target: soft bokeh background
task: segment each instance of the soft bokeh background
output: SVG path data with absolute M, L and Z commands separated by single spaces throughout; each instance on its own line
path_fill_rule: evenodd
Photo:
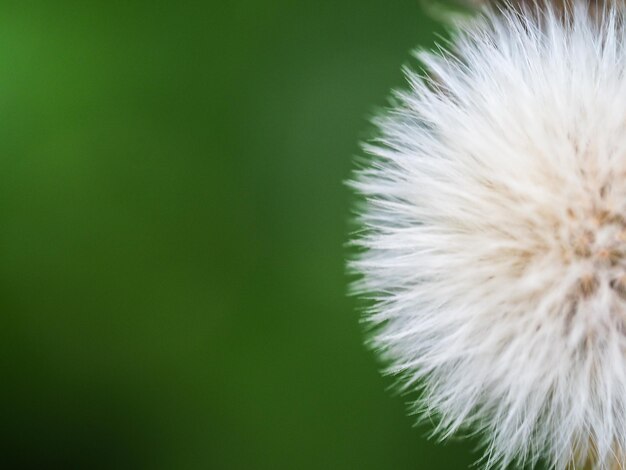
M 345 273 L 350 209 L 355 201 L 343 183 L 349 176 L 359 143 L 371 130 L 366 121 L 386 101 L 390 88 L 402 85 L 401 66 L 410 62 L 411 48 L 431 45 L 443 28 L 427 16 L 417 0 L 379 0 L 190 2 L 136 1 L 66 2 L 3 2 L 0 8 L 0 273 L 2 389 L 2 447 L 0 468 L 177 469 L 463 469 L 478 458 L 468 441 L 439 445 L 425 439 L 429 426 L 415 427 L 405 412 L 408 397 L 393 395 L 374 355 L 365 348 L 355 300 L 346 296 L 349 278 Z

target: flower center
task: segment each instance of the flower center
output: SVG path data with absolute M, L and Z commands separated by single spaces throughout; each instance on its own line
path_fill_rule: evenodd
M 607 273 L 608 277 L 602 276 L 602 278 L 608 280 L 609 287 L 621 298 L 626 300 L 626 219 L 618 213 L 603 209 L 601 210 L 593 210 L 587 224 L 575 231 L 569 242 L 570 247 L 567 258 L 581 263 L 587 266 L 590 273 L 582 276 L 579 280 L 579 291 L 582 297 L 588 297 L 595 293 L 601 282 L 599 273 Z M 570 209 L 567 214 L 571 218 L 575 218 L 575 212 Z

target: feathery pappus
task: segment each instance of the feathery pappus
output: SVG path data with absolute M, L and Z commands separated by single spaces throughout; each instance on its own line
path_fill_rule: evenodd
M 365 317 L 373 327 L 372 342 L 404 390 L 418 390 L 421 396 L 414 405 L 420 416 L 437 418 L 436 435 L 444 438 L 461 431 L 479 432 L 485 441 L 484 465 L 503 468 L 512 463 L 534 466 L 540 459 L 553 468 L 626 469 L 626 10 L 622 3 L 608 3 L 593 11 L 580 1 L 562 9 L 553 7 L 487 8 L 477 18 L 461 23 L 446 48 L 417 54 L 428 74 L 407 70 L 408 89 L 396 92 L 393 105 L 375 121 L 379 136 L 364 146 L 371 157 L 350 183 L 365 200 L 358 213 L 362 233 L 354 241 L 361 249 L 350 265 L 360 276 L 354 291 L 375 298 Z

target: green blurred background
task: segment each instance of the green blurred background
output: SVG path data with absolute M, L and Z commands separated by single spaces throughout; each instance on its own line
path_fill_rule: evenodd
M 356 300 L 347 297 L 346 248 L 354 199 L 344 184 L 360 151 L 357 143 L 372 131 L 367 119 L 386 102 L 390 88 L 402 85 L 401 65 L 409 63 L 411 48 L 431 45 L 443 27 L 427 16 L 417 0 L 381 0 L 189 2 L 134 1 L 3 2 L 0 8 L 0 270 L 3 391 L 1 468 L 184 469 L 465 469 L 479 457 L 467 441 L 439 445 L 426 439 L 429 426 L 414 428 L 415 417 L 405 416 L 407 398 L 388 390 L 393 380 L 379 376 L 380 363 L 364 346 Z

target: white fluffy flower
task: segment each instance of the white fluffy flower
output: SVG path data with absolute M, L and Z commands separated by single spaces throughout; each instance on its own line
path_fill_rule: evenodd
M 352 183 L 366 199 L 359 216 L 365 229 L 356 242 L 363 248 L 352 266 L 362 275 L 357 290 L 376 299 L 366 318 L 376 326 L 373 342 L 407 390 L 422 390 L 416 407 L 424 415 L 438 417 L 440 437 L 465 429 L 482 431 L 487 446 L 486 465 L 535 464 L 542 458 L 553 468 L 563 469 L 574 463 L 603 469 L 625 464 L 626 446 L 626 27 L 623 7 L 613 6 L 593 15 L 580 4 L 562 15 L 547 7 L 542 13 L 485 13 L 479 19 L 460 26 L 448 52 L 418 54 L 429 72 L 429 79 L 407 70 L 409 90 L 397 93 L 396 103 L 377 123 L 381 136 L 365 148 L 373 157 Z

